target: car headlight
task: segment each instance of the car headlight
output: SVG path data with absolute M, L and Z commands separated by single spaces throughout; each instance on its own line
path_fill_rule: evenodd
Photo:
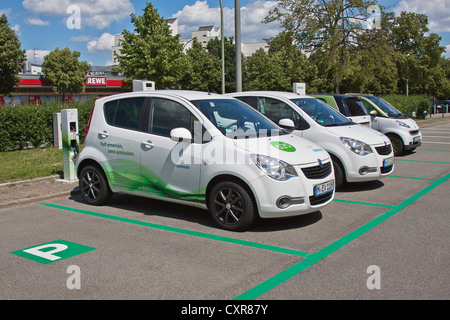
M 409 128 L 411 127 L 407 124 L 401 121 L 397 120 L 395 120 L 398 125 L 402 127 Z
M 276 180 L 284 181 L 296 176 L 298 176 L 293 166 L 281 160 L 267 156 L 256 154 L 251 154 L 250 157 L 259 168 L 267 175 L 272 178 Z
M 370 146 L 363 142 L 358 140 L 346 137 L 340 137 L 341 142 L 348 148 L 353 152 L 359 155 L 363 156 L 369 154 L 373 152 Z

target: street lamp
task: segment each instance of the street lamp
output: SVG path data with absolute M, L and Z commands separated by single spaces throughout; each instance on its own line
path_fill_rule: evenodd
M 235 0 L 235 35 L 236 43 L 235 52 L 236 57 L 235 58 L 236 63 L 235 69 L 236 67 L 236 91 L 241 93 L 242 89 L 242 83 L 241 60 L 241 36 L 240 13 L 240 0 Z
M 223 11 L 222 0 L 220 0 L 221 21 L 221 56 L 222 82 L 222 94 L 225 94 L 225 73 L 224 54 L 224 35 L 223 16 Z

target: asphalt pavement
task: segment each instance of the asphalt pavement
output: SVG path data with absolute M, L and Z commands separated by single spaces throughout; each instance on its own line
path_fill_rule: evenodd
M 423 146 L 410 153 L 396 158 L 394 174 L 375 182 L 350 184 L 336 193 L 334 201 L 322 210 L 307 215 L 286 219 L 264 220 L 247 232 L 230 232 L 216 228 L 206 211 L 161 201 L 116 194 L 106 206 L 90 206 L 82 201 L 76 182 L 66 182 L 55 176 L 0 185 L 0 299 L 63 300 L 108 300 L 112 299 L 179 300 L 166 314 L 180 315 L 207 310 L 198 308 L 205 305 L 217 307 L 215 315 L 243 309 L 234 309 L 242 300 L 253 301 L 252 310 L 256 312 L 257 306 L 272 307 L 270 301 L 329 300 L 446 300 L 450 298 L 449 274 L 450 258 L 448 195 L 450 179 L 450 115 L 437 115 L 418 122 L 424 136 Z M 164 305 L 150 304 L 153 311 Z M 227 301 L 227 305 L 214 304 L 215 301 Z M 47 259 L 60 255 L 60 260 Z

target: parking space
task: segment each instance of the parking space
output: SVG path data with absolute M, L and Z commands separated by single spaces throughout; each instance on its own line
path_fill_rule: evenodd
M 450 122 L 422 129 L 424 143 L 419 149 L 396 159 L 394 175 L 375 182 L 351 184 L 335 194 L 335 201 L 321 211 L 293 218 L 261 221 L 249 231 L 240 233 L 224 231 L 214 227 L 206 211 L 179 205 L 137 197 L 118 195 L 106 206 L 97 207 L 86 205 L 78 194 L 0 210 L 0 261 L 2 268 L 0 282 L 0 299 L 165 299 L 169 300 L 294 299 L 449 299 L 449 293 L 448 196 L 450 172 Z M 44 265 L 11 252 L 56 241 L 60 239 L 95 248 L 90 251 Z M 368 283 L 371 274 L 366 271 L 369 266 L 376 266 L 381 272 L 381 288 L 370 289 Z M 79 266 L 80 288 L 70 289 L 68 266 Z M 435 132 L 440 132 L 438 141 Z

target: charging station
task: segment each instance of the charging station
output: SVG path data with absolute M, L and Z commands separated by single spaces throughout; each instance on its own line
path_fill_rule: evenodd
M 76 180 L 75 165 L 78 157 L 79 151 L 78 119 L 78 109 L 62 109 L 61 112 L 61 130 L 62 142 L 63 158 L 64 180 L 71 181 Z
M 306 84 L 304 83 L 293 83 L 293 92 L 301 95 L 305 95 L 306 93 Z
M 133 80 L 132 82 L 133 88 L 133 92 L 142 91 L 151 91 L 155 90 L 155 83 L 154 81 L 138 80 Z

